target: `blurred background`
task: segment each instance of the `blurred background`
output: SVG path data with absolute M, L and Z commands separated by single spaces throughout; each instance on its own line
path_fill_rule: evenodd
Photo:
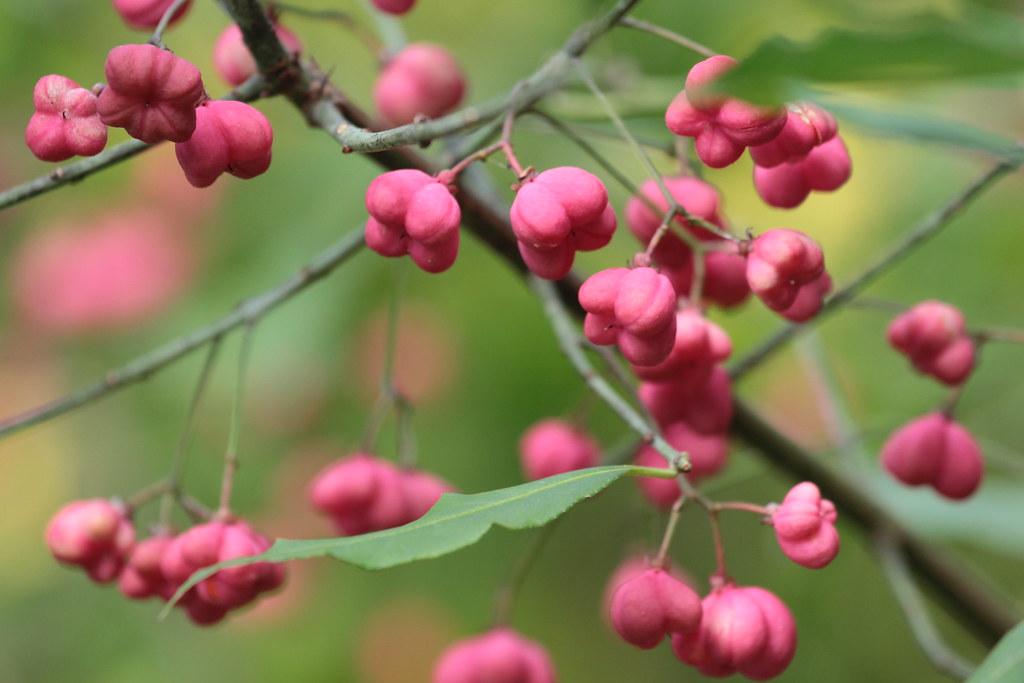
M 472 548 L 439 559 L 375 573 L 324 560 L 290 563 L 286 589 L 212 628 L 195 627 L 178 612 L 158 623 L 156 602 L 134 602 L 53 561 L 41 538 L 47 520 L 66 501 L 131 495 L 167 475 L 203 361 L 198 352 L 149 380 L 0 442 L 0 681 L 423 681 L 446 644 L 487 628 L 495 590 L 539 532 L 495 530 Z M 267 534 L 291 538 L 329 537 L 332 527 L 306 503 L 307 483 L 324 464 L 357 448 L 378 391 L 387 305 L 396 282 L 404 280 L 398 336 L 397 381 L 412 396 L 419 463 L 470 493 L 521 483 L 516 441 L 533 421 L 585 411 L 585 424 L 610 451 L 629 437 L 620 420 L 594 401 L 561 355 L 532 293 L 511 268 L 466 233 L 454 268 L 436 277 L 364 250 L 336 273 L 284 305 L 257 326 L 247 380 L 234 510 Z M 281 282 L 365 219 L 363 191 L 379 169 L 305 126 L 288 103 L 273 99 L 257 104 L 275 126 L 274 163 L 265 175 L 245 182 L 226 175 L 202 192 L 187 186 L 167 145 L 0 214 L 0 416 L 11 415 L 73 390 L 161 344 L 224 315 L 242 299 Z M 913 526 L 977 568 L 1019 605 L 1024 592 L 1020 443 L 1024 443 L 1024 348 L 992 343 L 958 403 L 957 416 L 978 438 L 989 462 L 978 496 L 957 505 L 892 484 L 878 472 L 877 449 L 894 428 L 941 405 L 946 392 L 886 346 L 884 332 L 892 314 L 859 306 L 834 315 L 744 379 L 735 389 L 791 437 L 831 462 L 841 458 Z M 782 681 L 942 681 L 917 648 L 867 541 L 839 517 L 844 549 L 830 568 L 812 573 L 781 556 L 773 534 L 747 513 L 722 518 L 730 569 L 738 583 L 764 586 L 784 599 L 796 616 L 801 644 Z M 702 676 L 674 659 L 667 645 L 645 653 L 624 644 L 607 628 L 600 610 L 605 581 L 623 558 L 658 541 L 665 520 L 647 507 L 631 481 L 623 481 L 565 515 L 523 587 L 511 624 L 549 649 L 563 681 L 700 680 Z M 755 194 L 749 158 L 704 176 L 723 192 L 725 216 L 736 231 L 789 227 L 805 231 L 823 245 L 834 281 L 842 285 L 994 162 L 988 154 L 882 136 L 839 119 L 855 167 L 851 181 L 835 194 L 816 193 L 793 212 L 769 208 Z M 962 308 L 970 326 L 1024 327 L 1020 177 L 1011 175 L 865 293 L 903 306 L 936 297 Z M 0 5 L 0 188 L 50 173 L 23 144 L 33 85 L 42 74 L 61 73 L 87 87 L 99 81 L 109 48 L 149 37 L 126 27 L 107 2 L 13 0 Z M 841 1 L 645 0 L 634 13 L 740 59 L 773 35 L 808 41 L 830 27 L 900 33 L 935 15 L 973 30 L 980 15 L 1021 36 L 1023 24 L 1010 3 Z M 456 55 L 468 75 L 470 104 L 504 93 L 555 51 L 572 29 L 611 5 L 593 0 L 487 2 L 422 0 L 400 23 L 410 41 L 441 41 Z M 586 61 L 638 136 L 668 145 L 663 112 L 698 56 L 647 34 L 620 29 L 596 44 Z M 845 85 L 827 96 L 865 98 L 879 108 L 945 117 L 1014 139 L 1024 136 L 1024 101 L 1017 76 L 914 84 Z M 239 337 L 228 337 L 197 416 L 184 482 L 189 495 L 215 505 L 230 420 Z M 281 19 L 346 95 L 367 107 L 377 65 L 365 46 L 341 25 L 284 12 Z M 779 501 L 793 483 L 741 443 L 734 443 L 729 467 L 704 488 L 716 500 Z M 197 0 L 188 17 L 164 36 L 169 47 L 201 68 L 212 97 L 228 91 L 212 69 L 211 46 L 228 21 L 214 3 Z M 524 118 L 513 134 L 519 160 L 538 169 L 576 164 L 605 177 L 595 162 L 536 119 Z M 707 523 L 699 510 L 686 512 L 671 553 L 703 586 L 714 565 Z M 738 358 L 782 323 L 754 302 L 712 317 L 731 333 Z M 610 132 L 597 102 L 575 85 L 544 109 Z M 609 248 L 577 258 L 580 273 L 623 264 L 638 246 L 622 228 Z M 602 133 L 592 143 L 638 185 L 644 168 L 624 142 Z M 112 300 L 133 293 L 121 308 L 91 313 L 75 306 L 75 273 Z M 936 609 L 940 631 L 960 653 L 977 660 L 983 649 Z M 318 0 L 303 7 L 346 11 L 372 32 L 375 24 L 359 2 Z M 862 447 L 841 454 L 832 424 L 837 409 Z M 511 174 L 495 161 L 487 169 L 509 202 Z M 380 455 L 394 458 L 393 422 L 382 431 Z M 629 194 L 605 176 L 619 217 Z M 143 531 L 156 512 L 144 507 L 136 522 Z M 659 168 L 673 170 L 673 160 L 653 150 Z M 112 129 L 110 146 L 127 138 Z

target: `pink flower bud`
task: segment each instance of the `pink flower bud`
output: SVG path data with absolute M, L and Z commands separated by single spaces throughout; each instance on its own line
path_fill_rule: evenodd
M 600 451 L 599 445 L 592 437 L 563 420 L 555 419 L 546 419 L 535 424 L 520 438 L 519 451 L 522 467 L 527 479 L 536 480 L 562 473 L 597 465 Z
M 782 163 L 770 168 L 754 165 L 754 184 L 762 199 L 771 206 L 788 209 L 797 207 L 805 200 L 811 191 L 834 191 L 843 185 L 850 177 L 852 170 L 849 154 L 841 138 L 837 136 L 829 141 L 813 148 L 805 157 L 796 161 Z
M 190 184 L 196 187 L 208 187 L 224 172 L 245 179 L 252 178 L 265 172 L 270 165 L 273 133 L 270 123 L 262 113 L 246 103 L 224 100 L 212 100 L 204 103 L 196 109 L 196 125 L 192 136 L 186 141 L 175 144 L 176 156 Z
M 702 611 L 701 600 L 689 586 L 673 577 L 661 568 L 651 568 L 623 583 L 615 593 L 611 606 L 611 618 L 614 628 L 625 641 L 642 649 L 650 649 L 658 645 L 668 633 L 684 633 L 694 631 L 700 624 Z
M 435 666 L 432 677 L 432 683 L 481 683 L 485 681 L 497 683 L 556 683 L 556 671 L 546 651 L 536 642 L 525 638 L 511 628 L 499 627 L 478 636 L 465 639 L 454 644 L 443 654 Z
M 26 143 L 35 156 L 43 161 L 56 162 L 65 160 L 75 155 L 92 156 L 103 150 L 107 140 L 107 129 L 97 114 L 97 98 L 91 91 L 80 87 L 73 81 L 63 76 L 53 74 L 39 78 L 32 93 L 35 112 L 30 119 L 25 132 Z
M 785 555 L 798 564 L 813 569 L 823 568 L 831 562 L 839 551 L 840 539 L 835 527 L 836 511 L 831 501 L 822 498 L 818 487 L 811 482 L 802 482 L 792 488 L 772 515 L 772 520 L 778 541 Z
M 417 116 L 436 118 L 453 110 L 462 100 L 466 88 L 465 78 L 455 58 L 441 46 L 427 43 L 415 43 L 406 47 L 391 60 L 379 75 L 373 89 L 373 97 L 376 108 L 384 118 L 394 125 L 401 125 L 413 122 Z
M 237 24 L 230 24 L 218 37 L 213 50 L 213 63 L 220 76 L 232 86 L 238 86 L 257 73 L 257 66 L 253 57 L 245 43 L 240 29 Z M 302 42 L 294 33 L 279 25 L 274 25 L 275 33 L 291 57 L 297 56 L 302 51 Z
M 164 141 L 183 142 L 190 138 L 196 126 L 196 106 L 205 94 L 200 72 L 193 64 L 151 44 L 117 46 L 110 51 L 104 68 L 107 85 L 100 94 L 97 103 L 97 110 L 103 123 L 109 126 L 125 128 L 129 135 L 148 143 Z
M 683 663 L 694 666 L 705 675 L 723 677 L 737 672 L 755 680 L 766 680 L 778 676 L 787 668 L 795 653 L 796 643 L 795 623 L 787 607 L 772 593 L 757 587 L 737 587 L 730 582 L 714 589 L 703 601 L 703 616 L 699 629 L 691 633 L 677 633 L 672 635 L 672 650 Z
M 892 434 L 883 446 L 881 455 L 883 467 L 901 482 L 911 486 L 926 484 L 933 486 L 938 493 L 948 498 L 958 500 L 971 496 L 980 485 L 983 474 L 983 457 L 980 449 L 968 430 L 943 413 L 935 412 L 911 421 Z
M 975 363 L 975 350 L 973 342 L 967 333 L 964 317 L 959 309 L 941 301 L 929 300 L 917 305 L 893 320 L 887 331 L 888 340 L 893 347 L 907 356 L 918 371 L 932 376 L 944 383 L 953 386 L 964 382 L 972 371 Z
M 114 8 L 128 26 L 134 29 L 154 29 L 175 0 L 112 0 Z M 187 0 L 175 13 L 170 20 L 171 25 L 182 19 L 191 7 L 191 0 Z

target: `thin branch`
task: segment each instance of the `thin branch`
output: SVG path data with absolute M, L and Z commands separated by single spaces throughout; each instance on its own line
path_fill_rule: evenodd
M 709 48 L 680 34 L 674 32 L 661 26 L 631 17 L 625 17 L 619 20 L 619 24 L 623 26 L 647 32 L 677 44 L 685 48 L 693 51 L 705 57 L 713 57 L 719 54 Z
M 352 231 L 338 242 L 322 252 L 295 275 L 281 284 L 243 301 L 235 310 L 213 323 L 169 342 L 110 372 L 103 378 L 51 402 L 0 421 L 0 438 L 71 411 L 120 389 L 145 380 L 160 370 L 240 326 L 257 322 L 278 306 L 328 274 L 353 255 L 364 245 L 363 229 Z
M 832 312 L 844 306 L 856 297 L 858 293 L 908 255 L 913 250 L 942 229 L 974 200 L 997 181 L 1018 168 L 1018 163 L 1007 160 L 1001 160 L 972 182 L 946 204 L 920 221 L 905 234 L 902 239 L 874 262 L 865 268 L 861 274 L 825 302 L 819 314 L 811 321 L 802 325 L 789 324 L 781 328 L 758 347 L 733 364 L 730 369 L 731 377 L 736 380 L 763 362 L 800 331 L 816 324 Z

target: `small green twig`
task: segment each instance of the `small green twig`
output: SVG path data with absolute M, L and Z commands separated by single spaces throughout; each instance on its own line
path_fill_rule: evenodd
M 221 492 L 217 514 L 218 517 L 227 517 L 230 513 L 230 500 L 235 476 L 239 463 L 238 457 L 243 413 L 245 381 L 252 351 L 256 321 L 247 321 L 244 330 L 239 352 L 229 438 L 225 453 Z
M 624 17 L 619 20 L 619 25 L 644 31 L 665 39 L 677 44 L 685 48 L 693 51 L 705 57 L 712 57 L 718 54 L 709 48 L 686 37 L 658 25 L 631 17 Z
M 512 609 L 530 571 L 535 565 L 543 549 L 552 535 L 561 518 L 556 518 L 554 521 L 544 526 L 535 535 L 526 551 L 519 559 L 500 586 L 495 596 L 492 621 L 495 627 L 509 624 Z
M 150 43 L 162 49 L 167 49 L 162 40 L 162 36 L 169 24 L 171 20 L 188 0 L 175 0 L 163 14 L 150 39 Z

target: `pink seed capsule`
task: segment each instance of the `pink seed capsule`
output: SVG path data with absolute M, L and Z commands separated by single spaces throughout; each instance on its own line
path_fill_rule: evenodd
M 273 139 L 272 127 L 264 115 L 252 106 L 238 101 L 212 100 L 204 103 L 196 109 L 196 128 L 189 140 L 175 144 L 176 157 L 190 184 L 198 188 L 210 186 L 223 172 L 244 179 L 248 179 L 264 173 L 271 163 L 271 150 Z
M 374 6 L 380 11 L 396 15 L 401 15 L 410 11 L 415 4 L 416 0 L 371 0 Z
M 107 140 L 107 128 L 100 119 L 97 110 L 97 96 L 64 76 L 52 74 L 40 78 L 33 91 L 33 100 L 35 112 L 30 119 L 25 132 L 26 143 L 35 156 L 43 161 L 56 162 L 65 160 L 75 155 L 92 156 L 103 150 Z
M 611 621 L 618 634 L 627 642 L 641 649 L 650 649 L 656 646 L 670 633 L 684 633 L 694 631 L 700 624 L 702 612 L 701 600 L 691 588 L 660 568 L 651 568 L 624 582 L 615 593 L 611 605 Z
M 785 555 L 798 564 L 813 569 L 820 569 L 830 564 L 839 551 L 840 539 L 835 527 L 836 510 L 831 501 L 822 498 L 818 487 L 811 482 L 802 482 L 791 489 L 771 517 L 779 544 Z
M 547 419 L 539 422 L 530 427 L 520 440 L 519 445 L 520 460 L 527 479 L 536 480 L 562 473 L 597 465 L 600 447 L 592 437 L 562 419 Z
M 128 26 L 135 29 L 154 29 L 159 23 L 163 16 L 176 0 L 112 0 L 114 8 Z M 170 26 L 181 20 L 187 13 L 191 6 L 191 0 L 187 0 L 174 14 L 170 20 Z
M 237 24 L 230 24 L 219 36 L 214 46 L 213 55 L 214 66 L 221 77 L 232 86 L 238 86 L 254 75 L 258 69 L 255 61 L 244 42 L 241 31 Z M 274 25 L 275 33 L 291 57 L 296 57 L 302 50 L 302 42 L 295 34 L 282 26 Z
M 892 434 L 882 447 L 881 459 L 883 467 L 904 484 L 915 486 L 926 484 L 933 486 L 938 493 L 950 499 L 959 500 L 970 497 L 980 485 L 984 468 L 982 452 L 969 431 L 948 416 L 939 411 L 910 421 Z
M 953 386 L 960 384 L 969 377 L 974 367 L 976 354 L 974 344 L 967 332 L 964 317 L 956 307 L 940 301 L 930 300 L 919 303 L 893 320 L 886 333 L 890 345 L 907 356 L 918 371 L 932 376 L 943 383 Z
M 102 499 L 89 499 L 70 503 L 61 508 L 48 523 L 45 533 L 47 546 L 56 559 L 63 563 L 81 566 L 94 581 L 104 583 L 117 579 L 132 549 L 135 539 L 134 528 L 121 504 Z
M 387 64 L 378 77 L 373 88 L 374 103 L 381 116 L 394 125 L 410 124 L 419 116 L 437 118 L 455 109 L 463 98 L 466 87 L 465 77 L 455 57 L 441 46 L 428 43 L 415 43 L 406 47 Z
M 459 641 L 446 650 L 436 664 L 431 679 L 433 683 L 480 683 L 492 681 L 496 683 L 556 683 L 556 675 L 554 666 L 544 648 L 536 642 L 525 638 L 517 632 L 507 627 L 499 627 L 480 635 Z

